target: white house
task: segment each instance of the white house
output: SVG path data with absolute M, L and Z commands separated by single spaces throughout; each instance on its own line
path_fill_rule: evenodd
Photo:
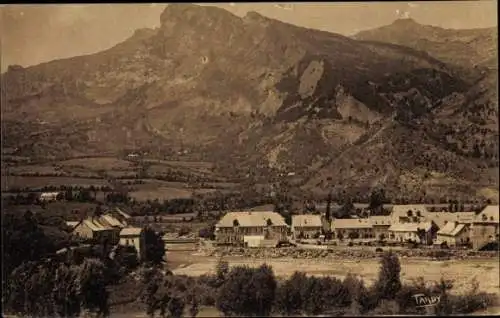
M 94 216 L 83 219 L 76 224 L 67 224 L 73 227 L 72 233 L 82 238 L 91 239 L 101 242 L 107 241 L 109 243 L 114 244 L 118 243 L 120 230 L 128 225 L 122 221 L 109 214 L 105 214 L 100 216 Z
M 447 223 L 452 222 L 456 222 L 462 224 L 472 224 L 475 218 L 475 212 L 432 212 L 434 213 L 429 213 L 428 218 L 427 216 L 428 221 L 433 221 L 439 228 L 443 228 Z
M 366 239 L 370 238 L 374 238 L 373 228 L 372 223 L 369 219 L 334 219 L 331 223 L 331 228 L 335 238 L 349 239 L 350 238 L 362 238 Z
M 427 222 L 422 222 L 396 223 L 391 225 L 388 230 L 389 232 L 389 239 L 393 241 L 403 242 L 412 241 L 419 243 L 430 245 L 433 241 L 438 228 L 434 222 L 429 221 Z M 424 231 L 422 235 L 419 235 L 419 230 Z
M 216 225 L 215 234 L 217 242 L 224 244 L 244 244 L 247 236 L 246 242 L 250 243 L 254 246 L 258 236 L 260 241 L 273 240 L 278 241 L 287 239 L 288 226 L 285 222 L 284 218 L 278 213 L 270 211 L 248 211 L 244 212 L 230 212 L 224 215 Z
M 445 243 L 449 246 L 456 246 L 468 243 L 470 242 L 470 238 L 469 225 L 465 224 L 461 224 L 457 222 L 452 221 L 445 224 L 446 225 L 437 232 L 437 238 L 435 244 L 440 244 Z
M 322 220 L 320 215 L 303 214 L 305 215 L 292 215 L 292 232 L 294 239 L 298 239 L 302 238 L 306 239 L 313 238 L 317 235 L 320 236 L 323 226 Z
M 491 242 L 499 241 L 499 205 L 491 205 L 484 208 L 476 217 L 473 223 L 471 232 L 472 236 L 473 247 L 476 249 L 480 249 L 485 245 Z
M 129 228 L 124 228 L 120 231 L 119 236 L 119 245 L 128 246 L 134 246 L 137 251 L 139 259 L 144 259 L 146 250 L 145 241 L 145 233 L 142 228 L 132 227 L 127 227 Z
M 392 220 L 390 216 L 370 216 L 369 219 L 371 222 L 373 230 L 373 233 L 377 239 L 387 239 L 389 235 L 388 229 L 389 229 L 392 223 Z
M 39 199 L 44 202 L 50 202 L 57 201 L 57 199 L 59 195 L 61 192 L 43 192 L 42 194 L 41 192 Z
M 404 223 L 417 223 L 422 222 L 429 221 L 429 215 L 430 213 L 425 206 L 426 205 L 417 204 L 415 205 L 393 205 L 391 213 L 391 224 Z

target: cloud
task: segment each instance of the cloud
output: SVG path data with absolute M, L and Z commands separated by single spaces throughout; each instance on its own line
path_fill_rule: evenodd
M 398 9 L 396 11 L 396 15 L 397 15 L 399 19 L 409 19 L 410 17 L 410 12 L 408 11 L 402 11 Z

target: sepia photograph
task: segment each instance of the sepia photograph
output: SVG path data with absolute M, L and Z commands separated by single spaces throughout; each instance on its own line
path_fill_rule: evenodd
M 497 0 L 470 1 L 246 2 L 179 3 L 0 4 L 2 317 L 96 318 L 444 316 L 500 315 L 498 64 L 498 37 Z

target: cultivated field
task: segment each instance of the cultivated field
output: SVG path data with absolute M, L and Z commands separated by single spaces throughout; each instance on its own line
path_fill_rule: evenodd
M 186 198 L 190 198 L 195 194 L 206 194 L 217 190 L 211 187 L 221 188 L 224 192 L 233 190 L 238 184 L 224 182 L 212 173 L 213 164 L 208 162 L 191 162 L 145 159 L 130 160 L 114 157 L 89 157 L 31 164 L 16 164 L 2 167 L 2 176 L 1 191 L 8 191 L 14 188 L 38 188 L 46 186 L 111 186 L 106 178 L 119 178 L 121 183 L 130 184 L 139 181 L 138 176 L 143 172 L 143 164 L 146 163 L 146 177 L 139 179 L 143 184 L 134 184 L 130 189 L 130 196 L 139 201 L 152 200 L 158 199 L 159 201 Z M 192 176 L 203 177 L 208 187 L 192 190 L 186 182 L 171 182 L 159 180 L 169 175 L 174 178 L 179 177 L 185 181 L 186 176 Z M 101 174 L 105 173 L 106 177 Z
M 106 170 L 129 170 L 133 169 L 133 165 L 130 161 L 109 157 L 96 157 L 94 158 L 84 158 L 72 159 L 55 163 L 55 165 L 66 167 L 81 167 L 86 168 L 90 170 L 95 170 L 99 169 Z
M 401 264 L 401 276 L 404 282 L 422 277 L 428 281 L 437 281 L 442 277 L 454 280 L 453 292 L 458 293 L 467 289 L 470 285 L 471 280 L 475 277 L 479 281 L 481 291 L 493 293 L 498 293 L 500 286 L 498 275 L 500 269 L 497 259 L 471 259 L 465 260 L 431 261 L 426 259 L 408 258 L 400 258 Z M 369 286 L 376 280 L 379 268 L 379 259 L 363 260 L 337 259 L 339 260 L 281 258 L 277 259 L 263 259 L 236 257 L 223 257 L 231 266 L 240 265 L 246 265 L 254 267 L 266 263 L 272 266 L 277 276 L 282 277 L 288 277 L 296 271 L 302 271 L 312 275 L 322 276 L 329 275 L 343 278 L 349 273 L 361 276 Z M 197 276 L 207 273 L 213 273 L 219 258 L 215 257 L 206 257 L 195 253 L 174 251 L 176 252 L 167 252 L 167 259 L 176 274 L 182 274 L 192 276 Z
M 26 187 L 33 188 L 39 188 L 47 186 L 80 186 L 84 187 L 97 186 L 101 186 L 110 185 L 107 181 L 103 179 L 84 178 L 66 177 L 51 177 L 19 176 L 2 176 L 1 191 L 8 191 L 14 188 L 22 188 Z

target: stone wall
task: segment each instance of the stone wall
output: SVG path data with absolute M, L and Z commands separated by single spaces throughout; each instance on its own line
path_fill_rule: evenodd
M 204 251 L 207 256 L 238 256 L 252 258 L 304 258 L 308 259 L 317 258 L 329 258 L 334 259 L 338 258 L 351 259 L 361 259 L 378 257 L 382 255 L 380 251 L 378 252 L 374 249 L 365 250 L 357 249 L 311 249 L 289 248 L 249 248 L 227 247 L 221 247 Z M 412 257 L 434 259 L 438 260 L 449 259 L 466 259 L 481 258 L 498 257 L 498 252 L 482 252 L 471 250 L 448 250 L 426 249 L 404 249 L 402 250 L 393 250 L 399 257 Z M 391 248 L 382 248 L 383 251 L 387 251 Z

